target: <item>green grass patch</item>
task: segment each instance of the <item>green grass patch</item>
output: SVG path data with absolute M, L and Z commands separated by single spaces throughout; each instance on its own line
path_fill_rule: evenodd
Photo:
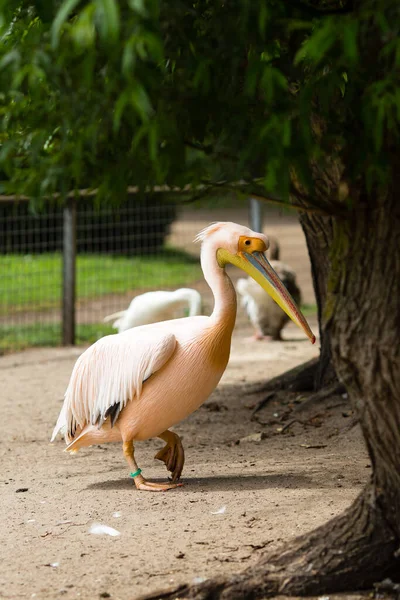
M 103 255 L 81 255 L 77 257 L 77 300 L 95 298 L 109 294 L 116 294 L 138 289 L 156 289 L 185 286 L 201 277 L 201 270 L 198 260 L 184 252 L 166 248 L 160 256 L 136 256 L 132 257 Z M 62 291 L 62 258 L 60 253 L 37 255 L 12 255 L 0 256 L 0 315 L 5 315 L 11 312 L 38 311 L 54 308 L 60 306 Z
M 304 316 L 307 317 L 316 316 L 317 314 L 317 305 L 315 304 L 302 304 L 301 306 L 301 310 Z
M 0 353 L 5 353 L 13 351 L 17 349 L 21 350 L 30 347 L 56 346 L 60 346 L 62 337 L 61 324 L 39 324 L 11 326 L 0 325 Z M 89 343 L 93 343 L 102 337 L 117 332 L 110 325 L 102 324 L 82 324 L 77 326 L 76 335 L 76 341 L 77 345 Z

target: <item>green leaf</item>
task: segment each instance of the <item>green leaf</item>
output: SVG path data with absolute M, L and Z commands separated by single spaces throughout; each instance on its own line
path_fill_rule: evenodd
M 119 130 L 122 117 L 125 108 L 129 102 L 129 93 L 126 89 L 119 97 L 116 103 L 114 108 L 113 123 L 113 129 L 115 133 Z
M 145 0 L 129 0 L 129 4 L 130 8 L 139 14 L 144 17 L 147 17 L 148 13 Z
M 156 35 L 148 31 L 143 37 L 143 41 L 147 49 L 148 54 L 154 61 L 159 62 L 163 61 L 164 54 L 163 49 L 163 45 L 161 39 Z
M 123 75 L 127 78 L 132 76 L 136 61 L 135 42 L 136 36 L 132 35 L 127 41 L 123 50 L 121 67 Z
M 355 63 L 358 57 L 357 34 L 358 36 L 358 23 L 353 20 L 344 24 L 342 32 L 343 38 L 343 47 L 346 58 L 350 63 Z
M 3 56 L 0 62 L 0 70 L 4 69 L 9 66 L 20 61 L 20 53 L 15 49 L 14 49 L 9 52 Z
M 268 17 L 268 11 L 265 1 L 260 4 L 258 20 L 259 32 L 263 38 L 265 34 Z
M 82 10 L 73 26 L 71 30 L 71 35 L 79 49 L 84 50 L 94 45 L 96 34 L 93 18 L 95 11 L 95 5 L 91 2 Z
M 324 21 L 320 22 L 311 36 L 306 41 L 298 51 L 295 56 L 294 63 L 296 65 L 305 60 L 309 60 L 317 66 L 324 60 L 326 55 L 332 47 L 336 40 L 336 30 L 335 25 L 331 19 L 327 19 Z
M 153 112 L 150 100 L 144 88 L 141 84 L 136 84 L 130 95 L 130 100 L 143 122 L 147 122 Z
M 100 34 L 102 38 L 105 42 L 114 42 L 118 39 L 120 30 L 120 21 L 119 6 L 116 0 L 96 0 L 98 22 Z
M 80 0 L 65 0 L 58 11 L 51 28 L 51 39 L 52 47 L 55 48 L 58 46 L 60 38 L 60 32 L 63 25 L 67 20 L 70 14 L 78 4 L 79 4 Z

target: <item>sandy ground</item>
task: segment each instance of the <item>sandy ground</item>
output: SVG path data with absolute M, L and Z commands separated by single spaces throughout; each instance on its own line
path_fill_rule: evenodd
M 66 455 L 63 442 L 48 443 L 75 360 L 83 349 L 41 349 L 0 357 L 0 408 L 3 426 L 0 453 L 1 476 L 0 485 L 0 598 L 47 599 L 63 598 L 133 600 L 141 594 L 186 581 L 200 580 L 219 574 L 233 574 L 257 561 L 261 554 L 339 514 L 354 499 L 371 472 L 358 426 L 354 426 L 346 398 L 335 397 L 305 413 L 281 434 L 280 430 L 292 420 L 290 413 L 303 398 L 286 394 L 259 413 L 262 424 L 251 420 L 252 406 L 266 394 L 249 392 L 252 384 L 265 380 L 318 355 L 318 344 L 312 346 L 294 325 L 285 329 L 283 342 L 254 342 L 248 339 L 252 332 L 243 312 L 239 311 L 229 366 L 217 390 L 199 410 L 174 429 L 182 436 L 186 457 L 182 488 L 161 495 L 135 491 L 118 444 L 81 450 L 77 455 Z M 283 258 L 295 267 L 306 303 L 314 302 L 305 243 L 295 219 L 266 221 L 266 230 L 280 237 Z M 166 467 L 152 458 L 162 442 L 151 440 L 137 445 L 137 459 L 147 478 L 159 481 L 166 479 Z M 178 222 L 171 234 L 177 239 L 191 239 L 202 224 L 210 221 L 207 213 L 193 221 Z M 120 536 L 94 535 L 88 531 L 95 522 L 115 528 Z M 262 432 L 261 441 L 243 441 L 243 437 Z M 207 311 L 211 309 L 211 299 L 201 283 Z M 316 331 L 315 318 L 309 321 Z
M 305 425 L 296 424 L 279 434 L 280 418 L 288 409 L 286 397 L 282 403 L 273 403 L 260 413 L 265 426 L 250 420 L 252 406 L 263 394 L 245 394 L 246 384 L 264 380 L 316 355 L 319 350 L 307 342 L 293 325 L 287 328 L 284 342 L 253 342 L 247 339 L 251 331 L 241 316 L 233 340 L 231 361 L 219 387 L 203 407 L 174 429 L 182 436 L 186 452 L 182 489 L 160 494 L 137 492 L 129 478 L 119 444 L 81 450 L 77 455 L 70 456 L 63 452 L 63 441 L 49 444 L 49 437 L 61 405 L 61 399 L 79 349 L 41 349 L 0 358 L 1 410 L 4 425 L 1 448 L 1 493 L 0 598 L 26 598 L 51 599 L 60 597 L 89 599 L 107 597 L 133 600 L 140 594 L 177 583 L 224 573 L 233 574 L 256 561 L 260 554 L 297 535 L 306 532 L 342 511 L 356 496 L 370 471 L 358 428 L 350 427 L 346 399 L 340 397 L 315 410 Z M 166 479 L 165 466 L 152 458 L 161 444 L 158 440 L 137 444 L 137 459 L 146 476 L 155 480 Z M 93 535 L 88 531 L 95 522 L 110 526 L 121 532 L 117 537 Z M 243 441 L 243 437 L 262 432 L 266 437 L 259 442 Z

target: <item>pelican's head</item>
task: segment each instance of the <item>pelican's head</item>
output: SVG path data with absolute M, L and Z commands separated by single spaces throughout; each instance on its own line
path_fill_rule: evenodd
M 268 261 L 264 254 L 269 246 L 269 240 L 264 234 L 255 232 L 248 228 L 231 222 L 221 222 L 212 224 L 199 233 L 195 241 L 202 241 L 206 246 L 210 245 L 215 249 L 218 265 L 223 269 L 228 262 L 238 267 L 244 271 L 258 283 L 263 288 L 291 319 L 295 323 L 304 331 L 311 342 L 315 343 L 315 338 L 305 318 L 273 268 Z

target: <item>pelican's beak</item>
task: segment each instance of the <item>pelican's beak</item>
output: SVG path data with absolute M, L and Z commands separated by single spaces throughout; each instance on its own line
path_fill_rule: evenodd
M 240 268 L 256 281 L 272 298 L 289 317 L 290 319 L 302 329 L 313 344 L 315 343 L 315 337 L 302 313 L 265 256 L 263 252 L 259 251 L 255 251 L 251 253 L 241 251 L 234 255 L 222 250 L 221 263 L 229 262 Z

